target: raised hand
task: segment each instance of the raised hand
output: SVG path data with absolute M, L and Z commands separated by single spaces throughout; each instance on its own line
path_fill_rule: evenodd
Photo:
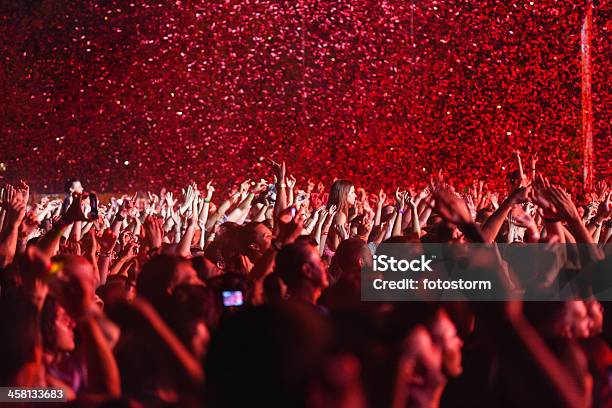
M 345 225 L 341 224 L 338 224 L 335 226 L 337 235 L 342 239 L 340 240 L 345 240 L 349 238 L 349 233 Z
M 295 186 L 297 181 L 295 177 L 293 175 L 289 175 L 287 178 L 286 182 L 287 186 L 289 189 L 293 189 Z
M 282 185 L 285 183 L 286 169 L 286 165 L 284 161 L 280 163 L 275 162 L 275 161 L 270 158 L 265 158 L 264 161 L 267 165 L 271 167 L 278 183 Z
M 95 232 L 92 227 L 83 237 L 80 241 L 82 253 L 86 255 L 88 259 L 92 260 L 92 261 L 96 259 L 96 253 L 98 252 L 99 244 L 96 239 Z
M 77 221 L 87 221 L 83 211 L 82 204 L 82 195 L 77 193 L 73 193 L 73 200 L 71 204 L 64 215 L 63 214 L 62 220 L 64 223 L 69 224 L 73 223 Z
M 17 192 L 22 196 L 22 200 L 27 204 L 29 200 L 30 192 L 29 186 L 24 180 L 20 180 L 19 184 L 17 188 Z
M 206 185 L 206 191 L 207 193 L 205 198 L 209 201 L 210 201 L 215 190 L 215 189 L 212 184 L 212 181 L 209 181 Z
M 519 187 L 512 192 L 508 198 L 512 204 L 521 204 L 526 202 L 529 201 L 529 193 L 531 189 L 530 187 Z
M 107 253 L 113 250 L 115 245 L 117 241 L 117 235 L 114 234 L 110 228 L 105 229 L 97 239 L 99 244 L 102 251 L 107 252 Z
M 519 227 L 526 228 L 533 228 L 533 227 L 537 228 L 536 224 L 532 217 L 526 212 L 524 210 L 521 206 L 516 206 L 512 211 L 510 218 L 510 221 L 515 225 Z
M 162 244 L 163 234 L 163 221 L 161 218 L 154 216 L 147 216 L 144 221 L 143 225 L 145 233 L 145 241 L 150 249 L 155 249 L 160 248 Z
M 126 261 L 135 258 L 137 255 L 137 250 L 139 246 L 136 242 L 131 242 L 124 246 L 119 256 L 119 258 L 124 260 Z
M 247 195 L 246 194 L 250 190 L 251 184 L 251 180 L 249 179 L 247 179 L 240 184 L 239 191 L 241 196 Z
M 377 205 L 381 208 L 384 204 L 387 198 L 387 196 L 385 192 L 381 189 L 378 194 L 378 200 Z
M 365 240 L 367 240 L 369 235 L 372 230 L 373 226 L 373 220 L 370 216 L 366 216 L 361 219 L 357 225 L 357 236 Z
M 5 197 L 2 203 L 2 207 L 6 212 L 6 218 L 5 222 L 9 225 L 14 227 L 18 227 L 21 223 L 25 216 L 26 206 L 26 202 L 24 202 L 23 197 L 14 187 L 7 185 L 5 192 Z
M 446 186 L 440 185 L 433 190 L 433 195 L 435 199 L 435 208 L 438 213 L 439 214 L 448 221 L 454 224 L 459 225 L 467 224 L 473 222 L 471 215 L 464 201 L 460 198 Z
M 292 216 L 292 212 L 296 211 L 295 207 L 288 207 L 280 213 L 277 219 L 279 230 L 278 235 L 276 239 L 283 245 L 293 243 L 301 234 L 304 221 L 302 212 L 298 210 L 294 217 Z
M 570 197 L 565 191 L 555 186 L 551 186 L 549 189 L 549 196 L 552 203 L 561 217 L 566 220 L 573 220 L 580 219 L 577 209 Z
M 595 216 L 595 222 L 601 222 L 612 216 L 612 192 L 608 192 L 606 197 L 604 194 L 603 200 L 600 203 L 597 209 L 597 212 Z
M 19 235 L 24 238 L 27 238 L 39 227 L 40 223 L 37 218 L 37 216 L 32 212 L 28 212 L 25 216 L 20 224 Z
M 551 186 L 549 181 L 544 177 L 538 174 L 534 179 L 532 184 L 532 188 L 530 191 L 530 198 L 532 202 L 539 206 L 542 210 L 544 218 L 548 218 L 553 219 L 557 217 L 557 210 L 554 205 L 553 205 L 549 196 Z
M 323 230 L 324 232 L 328 232 L 331 226 L 338 211 L 338 209 L 336 205 L 331 205 L 328 209 L 324 210 L 325 211 L 323 213 L 327 212 L 327 216 L 323 225 Z
M 494 209 L 498 209 L 499 207 L 499 197 L 498 193 L 494 192 L 489 192 L 488 194 L 488 198 L 491 204 L 494 208 Z
M 178 200 L 174 198 L 173 193 L 171 192 L 166 192 L 165 197 L 164 197 L 168 207 L 171 208 L 173 208 L 175 204 L 176 204 Z
M 395 196 L 397 207 L 399 211 L 403 211 L 405 204 L 405 192 L 399 190 L 401 189 L 397 188 L 395 192 Z
M 415 199 L 411 196 L 409 192 L 406 192 L 405 199 L 408 203 L 413 211 L 417 209 L 417 203 Z

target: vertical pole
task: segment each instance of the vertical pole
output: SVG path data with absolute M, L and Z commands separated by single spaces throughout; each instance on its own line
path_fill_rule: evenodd
M 591 51 L 593 8 L 592 0 L 587 0 L 586 9 L 581 31 L 581 73 L 582 81 L 581 90 L 582 120 L 583 152 L 583 183 L 585 191 L 591 191 L 593 187 L 594 170 L 593 169 L 593 123 L 592 100 L 591 86 L 592 76 Z

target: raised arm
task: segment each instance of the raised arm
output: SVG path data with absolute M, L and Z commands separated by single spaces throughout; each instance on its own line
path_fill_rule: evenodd
M 482 227 L 482 233 L 487 243 L 492 243 L 495 239 L 514 205 L 524 202 L 528 200 L 528 188 L 520 187 L 512 192 L 507 199 L 503 201 L 499 207 L 486 221 Z
M 391 236 L 395 237 L 396 236 L 402 236 L 402 220 L 405 210 L 405 193 L 400 191 L 397 187 L 395 194 L 397 215 L 394 220 L 393 229 Z
M 0 269 L 4 268 L 10 264 L 14 259 L 17 247 L 19 227 L 25 216 L 27 201 L 23 200 L 25 196 L 11 186 L 8 186 L 6 200 L 2 204 L 5 214 L 4 226 L 0 234 Z

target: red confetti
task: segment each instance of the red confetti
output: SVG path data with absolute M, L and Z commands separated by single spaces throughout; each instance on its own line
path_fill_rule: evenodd
M 348 177 L 367 187 L 426 181 L 428 174 L 442 168 L 459 182 L 481 177 L 500 183 L 515 166 L 511 151 L 520 149 L 526 158 L 537 151 L 542 168 L 560 182 L 581 180 L 580 95 L 580 26 L 584 12 L 581 3 L 550 0 L 514 2 L 498 1 L 355 1 L 307 0 L 292 2 L 249 0 L 146 2 L 60 0 L 52 2 L 8 2 L 0 14 L 1 95 L 0 158 L 7 179 L 27 178 L 37 189 L 57 190 L 66 176 L 80 175 L 88 186 L 100 190 L 120 190 L 177 185 L 214 178 L 220 184 L 262 174 L 259 157 L 269 155 L 287 160 L 291 173 L 303 177 Z M 602 17 L 610 13 L 609 3 L 602 2 L 595 10 L 593 33 L 595 176 L 599 179 L 612 176 L 608 79 L 610 60 L 606 50 L 607 27 Z

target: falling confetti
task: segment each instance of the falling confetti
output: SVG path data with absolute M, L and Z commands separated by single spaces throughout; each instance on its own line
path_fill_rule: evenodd
M 275 1 L 243 0 L 148 2 L 58 0 L 51 2 L 5 2 L 0 14 L 0 93 L 0 160 L 6 167 L 0 177 L 28 179 L 36 188 L 57 190 L 66 176 L 78 175 L 92 188 L 111 191 L 176 185 L 213 178 L 221 185 L 262 174 L 260 157 L 269 155 L 287 161 L 291 172 L 302 179 L 312 175 L 328 180 L 342 175 L 368 187 L 424 182 L 430 173 L 440 169 L 459 182 L 482 176 L 500 184 L 515 166 L 511 152 L 519 148 L 526 157 L 538 152 L 540 166 L 559 182 L 581 180 L 580 27 L 584 11 L 580 2 L 545 0 L 533 2 L 438 0 L 333 1 L 329 0 Z M 602 17 L 611 11 L 604 1 L 595 9 L 593 31 L 593 100 L 596 179 L 612 176 L 608 78 L 610 60 L 606 50 L 607 27 Z

